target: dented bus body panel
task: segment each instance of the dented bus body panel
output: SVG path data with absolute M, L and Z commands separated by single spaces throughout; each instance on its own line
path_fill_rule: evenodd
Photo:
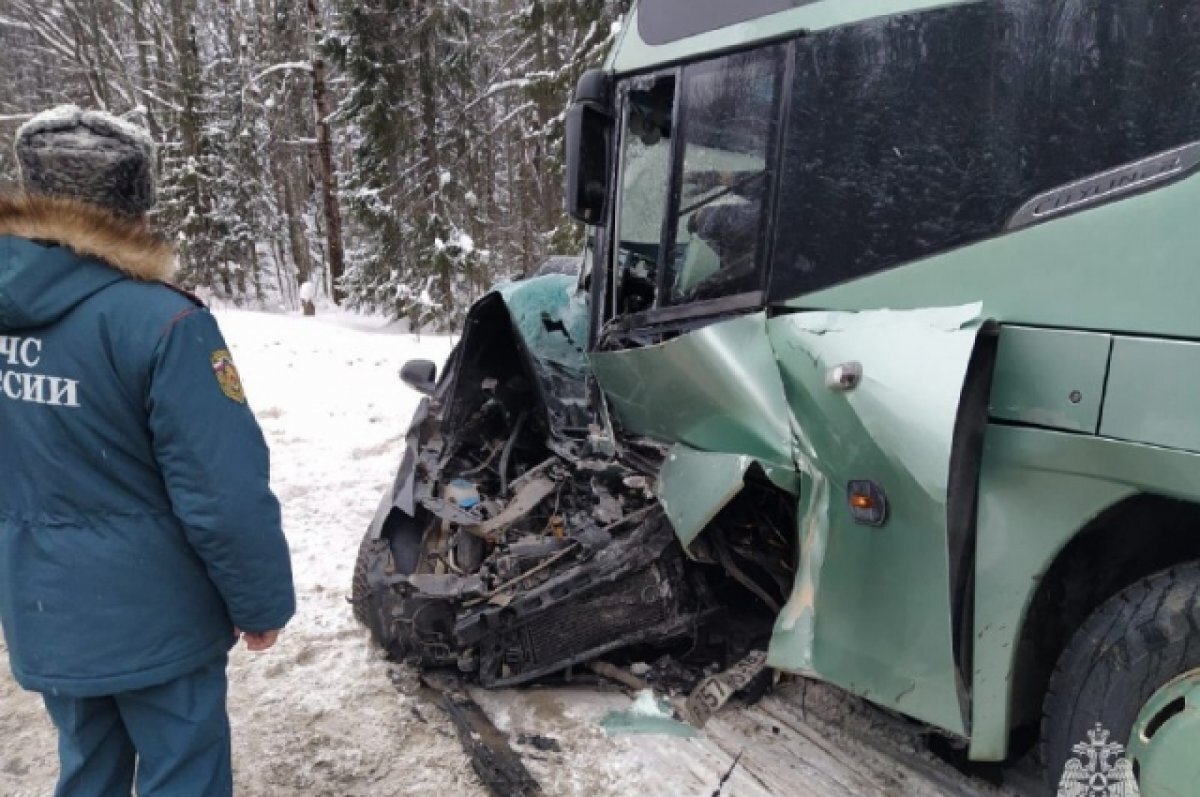
M 952 590 L 947 520 L 948 491 L 955 425 L 967 371 L 982 320 L 979 305 L 901 312 L 801 313 L 775 317 L 769 326 L 797 432 L 797 467 L 811 486 L 799 512 L 801 564 L 795 591 L 779 620 L 771 650 L 773 663 L 811 670 L 841 687 L 960 735 L 967 729 L 952 641 Z M 870 484 L 885 501 L 877 525 L 854 517 L 850 503 L 853 484 Z M 830 378 L 835 368 L 858 365 L 857 384 L 847 387 Z
M 598 352 L 591 355 L 592 368 L 623 430 L 686 445 L 697 450 L 750 456 L 783 466 L 794 463 L 793 436 L 782 381 L 768 336 L 765 313 L 757 313 L 716 323 L 664 343 L 618 352 Z
M 683 444 L 675 444 L 670 449 L 657 475 L 655 493 L 685 551 L 708 525 L 746 486 L 746 477 L 752 468 L 758 468 L 771 484 L 791 496 L 799 497 L 801 478 L 792 465 L 780 465 L 747 455 L 698 450 Z
M 688 453 L 672 452 L 659 475 L 667 512 L 685 547 L 737 489 L 752 460 L 791 461 L 800 484 L 796 531 L 800 564 L 790 597 L 778 619 L 770 650 L 770 665 L 785 670 L 810 673 L 956 733 L 965 733 L 967 707 L 961 703 L 951 635 L 951 591 L 946 522 L 947 494 L 953 434 L 965 375 L 981 320 L 979 306 L 898 312 L 800 313 L 772 318 L 757 313 L 710 325 L 657 346 L 593 355 L 594 371 L 623 429 L 686 445 Z M 866 525 L 852 518 L 848 492 L 853 482 L 870 482 L 886 493 L 888 514 L 879 525 Z M 830 382 L 835 368 L 854 365 L 858 375 L 853 385 Z

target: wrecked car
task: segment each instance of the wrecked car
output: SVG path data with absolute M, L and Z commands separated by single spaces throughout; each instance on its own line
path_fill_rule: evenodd
M 788 540 L 790 500 L 763 498 L 740 522 L 761 518 L 771 538 L 746 528 L 721 537 L 710 557 L 715 572 L 689 567 L 655 487 L 669 448 L 653 438 L 616 438 L 595 425 L 586 353 L 590 303 L 576 276 L 547 275 L 506 286 L 477 303 L 467 318 L 464 333 L 441 379 L 435 381 L 433 364 L 419 361 L 406 364 L 402 378 L 427 396 L 416 413 L 401 469 L 365 539 L 355 575 L 355 609 L 380 643 L 398 657 L 412 659 L 426 667 L 455 667 L 487 686 L 517 685 L 620 649 L 694 639 L 698 626 L 720 612 L 727 621 L 721 625 L 729 657 L 767 639 L 773 615 L 758 609 L 756 622 L 729 622 L 754 610 L 725 603 L 718 564 L 726 559 L 748 590 L 744 596 L 778 612 L 794 578 Z M 743 571 L 758 567 L 771 576 L 764 587 L 745 577 Z M 779 492 L 763 479 L 762 490 Z
M 718 649 L 727 663 L 762 647 L 769 667 L 826 681 L 934 728 L 973 761 L 1008 761 L 1039 745 L 1049 792 L 1103 766 L 1151 794 L 1193 793 L 1200 766 L 1192 752 L 1200 741 L 1200 424 L 1190 402 L 1200 371 L 1196 208 L 1200 193 L 1200 93 L 1188 90 L 1200 65 L 1200 2 L 1045 0 L 724 3 L 706 0 L 640 0 L 604 66 L 583 76 L 567 118 L 567 206 L 591 240 L 579 275 L 552 274 L 501 287 L 477 303 L 440 379 L 432 363 L 407 364 L 403 380 L 424 394 L 398 474 L 364 540 L 354 580 L 355 611 L 390 652 L 429 667 L 452 667 L 487 687 L 525 683 L 619 651 Z

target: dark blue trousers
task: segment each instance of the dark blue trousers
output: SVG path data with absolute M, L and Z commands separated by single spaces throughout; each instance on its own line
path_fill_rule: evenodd
M 226 707 L 226 656 L 221 657 L 192 674 L 155 687 L 98 698 L 69 698 L 44 694 L 44 703 L 59 733 L 60 774 L 55 797 L 129 797 L 136 777 L 138 797 L 232 797 L 230 733 Z

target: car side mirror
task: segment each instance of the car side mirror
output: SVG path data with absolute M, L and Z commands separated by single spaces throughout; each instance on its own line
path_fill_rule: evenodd
M 400 378 L 407 385 L 418 392 L 425 395 L 432 395 L 436 388 L 437 370 L 437 365 L 429 360 L 411 360 L 404 364 L 400 371 Z
M 573 104 L 567 113 L 564 132 L 566 164 L 565 175 L 565 202 L 568 215 L 590 226 L 603 224 L 607 207 L 611 142 L 614 120 L 609 105 L 611 92 L 610 77 L 602 70 L 589 70 L 580 79 Z

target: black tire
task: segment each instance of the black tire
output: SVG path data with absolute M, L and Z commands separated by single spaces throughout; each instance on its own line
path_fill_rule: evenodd
M 368 581 L 368 574 L 371 562 L 383 555 L 387 555 L 388 547 L 387 540 L 380 538 L 372 538 L 369 530 L 364 536 L 358 551 L 352 577 L 351 601 L 355 619 L 370 630 L 372 638 L 378 645 L 384 645 L 378 601 L 373 598 L 373 593 Z
M 1117 594 L 1093 613 L 1071 640 L 1051 678 L 1044 705 L 1041 748 L 1049 794 L 1055 793 L 1074 745 L 1088 741 L 1088 733 L 1098 722 L 1111 733 L 1110 740 L 1126 745 L 1141 707 L 1158 689 L 1178 675 L 1200 667 L 1200 571 L 1200 563 L 1189 563 L 1152 575 Z

